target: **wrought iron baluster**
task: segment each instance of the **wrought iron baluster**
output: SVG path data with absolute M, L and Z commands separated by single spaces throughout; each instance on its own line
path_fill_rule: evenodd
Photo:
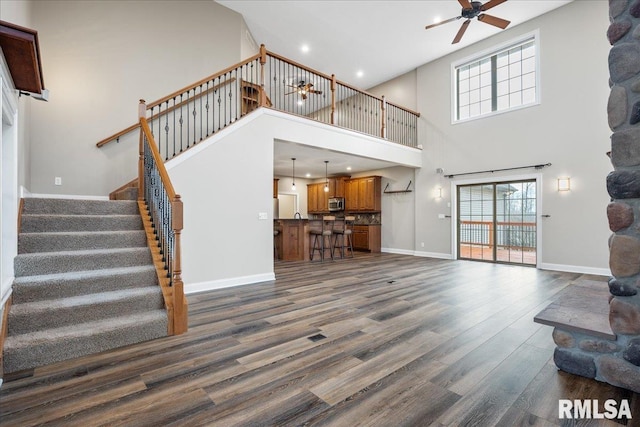
M 181 94 L 180 97 L 180 116 L 179 120 L 180 128 L 180 152 L 184 151 L 183 150 L 183 135 L 184 131 L 183 126 L 184 121 L 183 118 L 183 94 Z
M 195 145 L 196 144 L 197 136 L 196 115 L 197 117 L 196 106 L 196 88 L 193 89 L 194 94 L 193 103 L 193 109 L 192 113 L 193 117 L 193 145 Z

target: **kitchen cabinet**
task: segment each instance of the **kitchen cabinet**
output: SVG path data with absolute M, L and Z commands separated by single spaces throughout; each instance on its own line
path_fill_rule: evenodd
M 346 177 L 341 177 L 337 178 L 331 178 L 328 180 L 329 184 L 329 191 L 325 193 L 325 182 L 315 183 L 307 185 L 307 209 L 308 213 L 329 213 L 328 206 L 328 202 L 329 198 L 338 197 L 345 197 L 345 184 L 348 178 Z
M 371 177 L 356 178 L 350 180 L 345 183 L 345 199 L 347 212 L 381 212 L 381 176 L 373 176 Z
M 308 213 L 312 213 L 319 212 L 318 197 L 318 188 L 317 184 L 307 184 L 307 209 Z
M 353 242 L 353 246 L 355 250 L 374 252 L 381 252 L 381 227 L 378 223 L 377 225 L 354 225 L 352 233 Z

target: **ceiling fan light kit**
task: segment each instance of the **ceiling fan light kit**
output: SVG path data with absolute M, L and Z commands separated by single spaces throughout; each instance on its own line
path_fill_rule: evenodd
M 461 15 L 456 17 L 451 18 L 432 25 L 427 25 L 424 29 L 429 29 L 464 18 L 465 19 L 453 40 L 452 44 L 458 43 L 462 38 L 473 18 L 477 18 L 481 22 L 504 29 L 510 24 L 510 21 L 487 14 L 483 12 L 507 1 L 508 0 L 491 0 L 483 4 L 479 1 L 459 0 L 458 1 L 462 7 Z

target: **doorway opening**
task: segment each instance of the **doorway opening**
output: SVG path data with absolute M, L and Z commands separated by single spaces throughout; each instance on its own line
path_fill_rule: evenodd
M 515 181 L 457 185 L 457 247 L 458 259 L 476 260 L 499 263 L 505 263 L 536 266 L 538 257 L 537 244 L 537 183 L 535 179 Z

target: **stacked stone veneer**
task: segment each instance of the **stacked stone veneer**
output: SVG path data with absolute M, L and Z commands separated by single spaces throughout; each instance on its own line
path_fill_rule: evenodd
M 611 23 L 607 35 L 612 46 L 609 56 L 609 63 L 611 91 L 608 106 L 608 120 L 613 134 L 611 138 L 611 158 L 614 169 L 607 177 L 607 188 L 612 200 L 607 209 L 609 224 L 613 234 L 610 240 L 610 268 L 613 276 L 609 281 L 610 300 L 609 311 L 609 323 L 616 337 L 613 341 L 555 328 L 553 336 L 557 347 L 554 358 L 557 366 L 565 371 L 599 380 L 640 393 L 640 161 L 640 0 L 609 0 L 609 10 Z

